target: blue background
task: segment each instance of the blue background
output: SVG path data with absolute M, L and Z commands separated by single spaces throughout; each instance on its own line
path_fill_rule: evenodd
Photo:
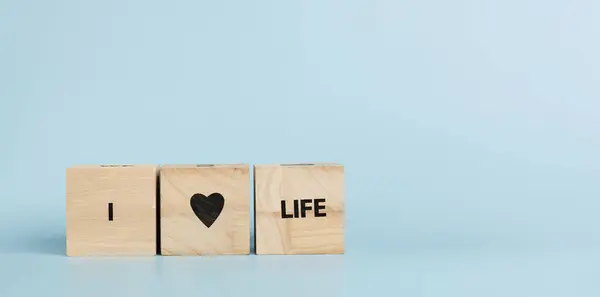
M 330 0 L 252 1 L 150 1 L 0 0 L 0 203 L 0 296 L 204 296 L 351 296 L 380 295 L 415 296 L 600 296 L 600 254 L 600 136 L 600 1 L 580 0 L 334 1 Z M 338 161 L 346 166 L 347 218 L 346 256 L 155 257 L 123 259 L 65 258 L 65 167 L 81 163 L 284 163 Z

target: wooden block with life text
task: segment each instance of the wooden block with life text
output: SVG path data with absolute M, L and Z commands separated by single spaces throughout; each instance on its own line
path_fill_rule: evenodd
M 71 256 L 135 256 L 156 255 L 157 214 L 156 210 L 158 165 L 82 165 L 67 168 L 66 173 L 66 255 Z
M 161 206 L 160 210 L 161 250 L 161 255 L 227 255 L 250 254 L 250 184 L 249 165 L 239 164 L 226 164 L 222 165 L 208 164 L 202 165 L 164 165 L 160 171 L 160 196 Z
M 344 166 L 337 164 L 317 163 L 315 164 L 292 164 L 254 165 L 255 207 L 255 236 L 256 254 L 344 254 Z

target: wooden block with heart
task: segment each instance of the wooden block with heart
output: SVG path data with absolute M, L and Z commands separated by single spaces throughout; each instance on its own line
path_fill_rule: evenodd
M 230 165 L 211 165 L 164 165 L 160 171 L 160 232 L 161 236 L 160 245 L 161 255 L 219 255 L 250 254 L 250 186 L 249 165 L 240 164 Z
M 320 164 L 292 164 L 258 165 L 254 166 L 255 192 L 255 234 L 256 254 L 344 254 L 344 166 L 337 164 Z
M 156 193 L 158 165 L 80 165 L 66 169 L 66 255 L 71 256 L 119 256 L 156 255 Z

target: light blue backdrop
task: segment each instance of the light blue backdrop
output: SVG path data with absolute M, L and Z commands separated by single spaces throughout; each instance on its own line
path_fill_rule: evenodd
M 254 1 L 31 1 L 1 0 L 0 5 L 0 202 L 0 296 L 176 296 L 180 295 L 211 296 L 366 296 L 599 296 L 600 254 L 600 55 L 600 2 L 588 0 L 332 1 L 328 0 Z M 65 168 L 77 163 L 268 163 L 330 161 L 346 165 L 347 219 L 347 252 L 346 256 L 101 259 L 69 259 L 64 256 Z

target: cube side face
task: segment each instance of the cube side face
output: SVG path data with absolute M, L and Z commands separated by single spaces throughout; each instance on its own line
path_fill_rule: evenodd
M 255 206 L 256 254 L 344 254 L 344 168 L 340 166 L 263 166 L 257 165 L 255 169 Z
M 226 166 L 204 167 L 184 166 L 176 167 L 170 166 L 162 168 L 160 173 L 161 211 L 161 255 L 225 255 L 250 254 L 250 178 L 248 164 L 238 166 Z
M 157 167 L 94 167 L 67 168 L 66 214 L 67 256 L 119 256 L 156 255 L 156 189 Z

